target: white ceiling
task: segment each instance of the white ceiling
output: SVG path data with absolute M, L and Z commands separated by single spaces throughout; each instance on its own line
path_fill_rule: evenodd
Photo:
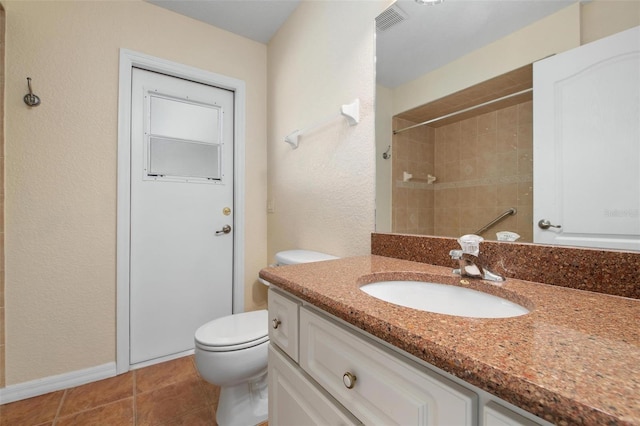
M 421 5 L 412 0 L 398 0 L 393 7 L 398 7 L 408 15 L 407 19 L 391 27 L 385 31 L 378 31 L 376 38 L 376 61 L 377 83 L 386 87 L 393 88 L 428 72 L 438 68 L 462 56 L 480 48 L 563 8 L 575 2 L 575 0 L 447 0 L 435 5 Z
M 442 66 L 457 58 L 503 37 L 569 5 L 578 0 L 445 0 L 440 4 L 431 6 L 418 4 L 413 0 L 398 0 L 394 7 L 398 7 L 407 15 L 406 19 L 383 32 L 377 31 L 376 70 L 378 84 L 392 88 Z M 151 3 L 262 43 L 268 42 L 299 4 L 301 0 L 146 0 Z
M 259 42 L 266 44 L 277 31 L 299 4 L 301 0 L 159 0 L 147 0 L 148 2 L 178 13 Z

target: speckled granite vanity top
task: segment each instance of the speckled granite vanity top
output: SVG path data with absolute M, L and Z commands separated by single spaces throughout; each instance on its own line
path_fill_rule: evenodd
M 508 278 L 500 287 L 478 280 L 470 280 L 469 287 L 489 292 L 521 304 L 532 311 L 527 315 L 501 319 L 476 319 L 436 314 L 393 305 L 370 296 L 359 289 L 362 284 L 378 280 L 426 280 L 461 286 L 459 277 L 452 274 L 452 268 L 380 256 L 372 255 L 314 263 L 262 269 L 260 276 L 292 294 L 361 329 L 413 355 L 540 417 L 557 424 L 640 424 L 640 300 Z

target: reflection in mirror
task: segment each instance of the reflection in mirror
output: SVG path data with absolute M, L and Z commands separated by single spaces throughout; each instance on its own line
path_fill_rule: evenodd
M 415 5 L 413 1 L 400 1 L 392 6 L 404 14 L 404 21 L 392 28 L 377 31 L 377 68 L 378 80 L 376 100 L 377 178 L 376 228 L 380 232 L 393 232 L 457 237 L 466 233 L 479 233 L 487 239 L 496 239 L 499 231 L 510 231 L 519 235 L 519 242 L 533 242 L 533 120 L 531 95 L 533 62 L 640 24 L 640 9 L 636 3 L 595 1 L 587 4 L 571 2 L 470 2 L 447 0 L 439 5 L 419 9 L 420 13 L 440 14 L 440 23 L 421 16 L 422 31 L 429 30 L 431 35 L 419 34 L 409 25 Z M 409 72 L 409 61 L 395 56 L 398 50 L 407 50 L 415 57 L 421 56 L 414 50 L 419 43 L 425 44 L 432 60 Z M 528 11 L 529 21 L 517 17 L 519 6 L 522 10 L 542 3 L 555 3 L 555 9 Z M 465 8 L 482 17 L 479 27 L 474 28 Z M 505 27 L 503 20 L 509 13 L 518 26 Z M 489 3 L 500 7 L 483 10 L 481 5 Z M 500 102 L 493 101 L 515 93 L 520 94 Z M 386 159 L 381 155 L 390 148 L 390 155 Z M 602 18 L 607 13 L 607 25 L 602 25 Z M 472 48 L 466 47 L 465 36 Z
M 520 235 L 519 241 L 532 242 L 532 106 L 531 95 L 532 77 L 531 66 L 527 66 L 433 102 L 396 115 L 393 120 L 392 159 L 392 220 L 394 232 L 458 237 L 465 234 L 474 233 L 489 239 L 496 239 L 496 232 L 508 231 Z

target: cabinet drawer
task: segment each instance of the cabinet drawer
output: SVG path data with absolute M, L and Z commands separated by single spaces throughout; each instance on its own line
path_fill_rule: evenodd
M 296 362 L 298 361 L 298 332 L 299 328 L 298 321 L 298 311 L 301 304 L 283 295 L 270 287 L 268 293 L 269 331 L 269 337 L 270 341 L 279 347 Z
M 300 310 L 300 366 L 361 421 L 366 424 L 439 425 L 454 425 L 458 426 L 477 424 L 478 399 L 475 393 L 466 389 L 434 372 L 421 368 L 415 363 L 368 339 L 357 336 L 345 328 L 302 306 Z M 350 378 L 347 373 L 355 377 L 352 388 L 346 388 Z
M 301 369 L 292 363 L 272 345 L 269 345 L 269 370 L 268 374 L 269 392 L 269 425 L 275 426 L 290 425 L 294 426 L 305 425 L 357 425 L 362 424 L 332 398 L 323 391 L 317 388 L 307 379 Z

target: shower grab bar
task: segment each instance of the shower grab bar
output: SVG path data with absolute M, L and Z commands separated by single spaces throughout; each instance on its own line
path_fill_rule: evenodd
M 429 124 L 448 118 L 486 106 L 490 105 L 494 103 L 508 99 L 517 96 L 525 94 L 532 91 L 534 89 L 527 89 L 514 93 L 492 100 L 457 111 L 432 119 L 413 125 L 397 130 L 393 130 L 393 135 L 418 127 Z
M 515 215 L 517 213 L 517 209 L 515 208 L 510 208 L 502 213 L 497 217 L 484 226 L 477 230 L 474 234 L 479 235 L 494 225 L 502 220 L 507 216 L 511 215 Z

